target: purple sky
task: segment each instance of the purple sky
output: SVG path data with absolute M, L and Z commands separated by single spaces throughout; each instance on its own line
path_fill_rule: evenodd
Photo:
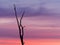
M 25 10 L 25 15 L 23 16 L 25 16 L 23 20 L 23 25 L 27 26 L 25 28 L 25 38 L 60 38 L 60 32 L 59 34 L 60 30 L 60 5 L 59 7 L 60 3 L 60 0 L 0 0 L 0 37 L 8 37 L 9 39 L 9 37 L 13 38 L 17 38 L 19 36 L 18 31 L 17 24 L 16 26 L 16 21 L 14 15 L 13 4 L 16 4 L 18 16 L 22 15 L 21 14 L 21 11 Z
M 31 16 L 36 16 L 38 14 L 38 15 L 58 15 L 58 16 L 60 15 L 60 6 L 59 5 L 60 5 L 60 0 L 0 0 L 0 16 L 9 16 L 9 17 L 12 16 L 14 11 L 13 11 L 13 4 L 16 4 L 17 10 L 18 11 L 18 15 L 20 15 L 20 12 L 21 10 L 25 10 L 27 14 L 25 15 L 28 16 L 31 15 Z M 29 15 L 28 15 L 29 14 Z

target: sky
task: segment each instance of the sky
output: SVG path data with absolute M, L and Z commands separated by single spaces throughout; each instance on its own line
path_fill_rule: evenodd
M 14 4 L 16 5 L 18 12 L 18 16 L 20 14 L 21 10 L 25 10 L 26 11 L 26 15 L 24 16 L 36 16 L 37 14 L 40 15 L 58 15 L 59 17 L 60 13 L 60 8 L 59 3 L 60 5 L 60 0 L 0 0 L 0 13 L 1 11 L 0 16 L 5 16 L 3 15 L 8 16 L 9 16 L 9 17 L 13 15 L 14 14 L 13 5 Z
M 13 45 L 13 42 L 15 44 L 14 45 L 15 45 L 16 42 L 13 41 L 16 41 L 17 40 L 18 45 L 19 45 L 19 35 L 18 28 L 14 13 L 14 8 L 13 4 L 17 5 L 16 6 L 18 16 L 18 20 L 20 18 L 23 11 L 25 11 L 24 17 L 23 18 L 22 23 L 24 27 L 24 40 L 25 38 L 26 42 L 29 42 L 26 44 L 30 45 L 28 44 L 35 45 L 34 43 L 36 42 L 36 45 L 38 42 L 38 45 L 41 45 L 39 44 L 44 45 L 50 45 L 48 44 L 53 45 L 57 45 L 57 44 L 60 45 L 60 41 L 57 39 L 60 39 L 60 5 L 59 7 L 60 3 L 60 0 L 0 0 L 0 40 L 1 38 L 0 42 L 0 45 L 4 45 L 2 44 L 9 45 L 7 44 Z M 32 41 L 30 44 L 29 41 Z M 10 40 L 10 44 L 9 42 Z M 55 42 L 56 44 L 54 44 Z M 2 40 L 2 43 L 1 41 Z M 6 43 L 7 42 L 9 43 Z M 39 43 L 40 42 L 42 43 Z

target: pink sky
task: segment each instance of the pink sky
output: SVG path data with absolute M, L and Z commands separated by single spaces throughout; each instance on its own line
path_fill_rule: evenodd
M 60 34 L 59 32 L 60 32 L 60 21 L 59 21 L 59 17 L 58 16 L 57 17 L 52 17 L 52 16 L 36 16 L 36 17 L 24 17 L 22 22 L 24 27 L 25 26 L 24 30 L 25 29 L 25 38 L 29 38 L 30 37 L 30 38 L 60 38 L 60 36 L 59 36 Z M 18 37 L 19 36 L 19 33 L 18 33 L 18 28 L 16 23 L 16 19 L 15 18 L 0 18 L 0 30 L 1 30 L 1 32 L 4 32 L 0 34 L 3 35 L 3 33 L 5 34 L 5 36 L 1 36 L 1 37 L 6 37 L 7 36 L 8 37 L 8 35 L 10 35 L 10 37 L 14 37 L 15 36 L 15 37 Z M 2 31 L 2 30 L 4 30 Z M 8 32 L 6 33 L 6 32 Z M 5 32 L 4 31 L 5 31 Z M 7 34 L 7 35 L 6 34 Z
M 60 21 L 59 21 L 59 17 L 58 16 L 57 17 L 52 17 L 52 16 L 36 16 L 36 17 L 24 17 L 22 22 L 24 27 L 25 26 L 24 31 L 25 31 L 25 35 L 24 35 L 24 42 L 25 42 L 25 45 L 57 45 L 57 44 L 60 45 Z M 1 40 L 0 40 L 0 45 L 19 45 L 20 42 L 20 40 L 19 40 L 19 32 L 18 32 L 18 27 L 17 28 L 16 19 L 15 18 L 0 18 L 0 38 Z M 58 18 L 57 18 L 58 17 Z
M 60 45 L 60 39 L 24 39 L 24 44 L 27 45 Z M 20 40 L 18 39 L 12 39 L 4 38 L 6 39 L 0 38 L 0 45 L 20 45 Z
M 22 23 L 24 27 L 24 39 L 25 45 L 60 45 L 60 5 L 59 7 L 60 3 L 60 0 L 0 0 L 0 45 L 19 45 L 20 42 L 19 37 L 18 27 L 16 21 L 15 17 L 14 16 L 13 4 L 15 4 L 17 8 L 18 17 L 19 15 L 20 17 L 22 12 L 21 11 L 25 10 L 25 14 L 23 19 L 22 22 Z

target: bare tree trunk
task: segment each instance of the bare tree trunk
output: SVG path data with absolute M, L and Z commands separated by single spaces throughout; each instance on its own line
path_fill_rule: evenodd
M 16 7 L 14 3 L 14 10 L 16 18 L 17 23 L 19 30 L 19 35 L 21 40 L 21 44 L 24 45 L 24 39 L 23 41 L 24 32 L 24 28 L 21 23 L 22 23 L 22 19 L 24 15 L 25 12 L 23 12 L 20 20 L 20 23 L 19 23 L 17 15 Z

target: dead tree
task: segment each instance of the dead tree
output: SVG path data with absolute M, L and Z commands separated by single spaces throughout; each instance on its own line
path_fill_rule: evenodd
M 21 42 L 22 45 L 24 45 L 23 37 L 24 35 L 24 27 L 22 25 L 22 20 L 25 12 L 23 12 L 21 18 L 20 17 L 20 22 L 19 22 L 17 14 L 17 12 L 15 4 L 14 5 L 14 10 L 17 23 L 19 30 L 19 34 Z

